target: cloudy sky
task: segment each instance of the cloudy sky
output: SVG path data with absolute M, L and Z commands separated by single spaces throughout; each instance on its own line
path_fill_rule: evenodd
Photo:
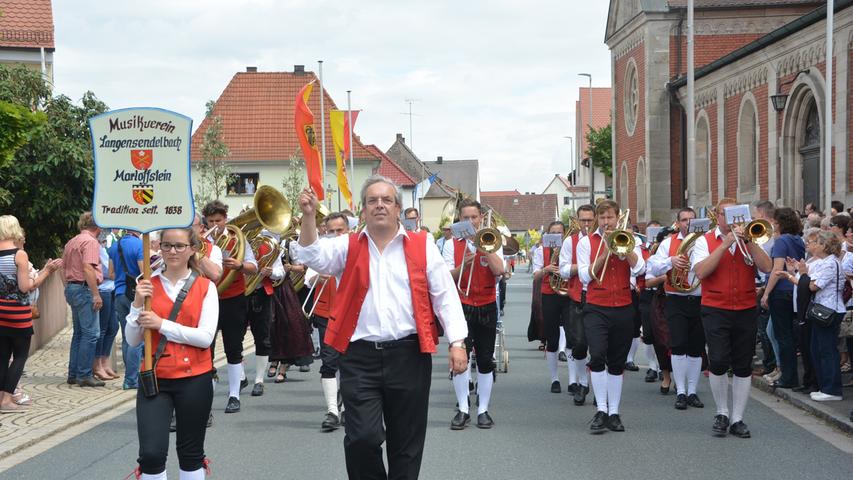
M 260 71 L 291 71 L 295 63 L 316 71 L 318 59 L 324 60 L 324 84 L 339 106 L 346 107 L 346 90 L 353 90 L 353 108 L 363 110 L 355 129 L 363 141 L 387 150 L 398 132 L 410 137 L 407 98 L 416 99 L 412 144 L 422 160 L 479 158 L 483 190 L 512 189 L 541 193 L 555 172 L 568 173 L 570 158 L 568 139 L 574 133 L 574 102 L 588 79 L 576 76 L 580 72 L 593 73 L 593 86 L 610 86 L 610 56 L 603 40 L 608 4 L 606 0 L 452 0 L 358 0 L 354 1 L 304 0 L 53 0 L 56 35 L 55 79 L 57 92 L 78 99 L 89 89 L 111 107 L 158 106 L 186 114 L 199 126 L 207 100 L 217 98 L 235 72 L 256 65 Z

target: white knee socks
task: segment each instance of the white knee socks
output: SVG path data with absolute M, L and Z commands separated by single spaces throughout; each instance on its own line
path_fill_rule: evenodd
M 551 377 L 551 382 L 558 381 L 558 352 L 550 352 L 546 351 L 545 353 L 546 359 Z
M 143 473 L 141 476 L 141 480 L 167 480 L 167 474 L 165 470 L 162 473 L 158 474 L 147 474 Z
M 256 355 L 256 367 L 255 384 L 263 383 L 264 376 L 267 366 L 269 356 L 264 356 Z
M 607 393 L 608 415 L 619 414 L 619 407 L 621 399 L 621 395 L 623 379 L 623 375 L 614 375 L 607 373 Z
M 687 356 L 686 359 L 687 372 L 686 370 L 687 382 L 687 395 L 695 394 L 701 372 L 702 357 L 693 357 Z
M 639 338 L 634 338 L 632 341 L 626 361 L 627 362 L 634 362 L 635 354 L 639 344 Z
M 600 372 L 591 372 L 591 378 L 598 412 L 599 411 L 607 413 L 608 409 L 607 403 L 608 401 L 608 375 L 606 371 L 602 371 Z
M 717 414 L 729 416 L 728 401 L 728 379 L 726 375 L 716 375 L 710 372 L 709 377 L 709 381 L 714 399 L 717 409 Z
M 324 396 L 327 407 L 327 411 L 339 417 L 337 402 L 338 390 L 338 383 L 336 378 L 321 378 L 321 383 Z
M 751 377 L 740 377 L 734 376 L 732 379 L 732 412 L 731 423 L 735 423 L 743 420 L 743 416 L 747 403 L 751 386 Z
M 577 365 L 572 357 L 571 350 L 566 349 L 567 360 L 567 364 L 569 375 L 569 382 L 568 380 L 569 385 L 574 384 L 572 383 L 577 383 L 577 378 L 578 374 Z
M 575 368 L 577 373 L 578 383 L 583 386 L 589 386 L 589 371 L 586 365 L 587 361 L 585 357 L 584 359 L 572 359 L 572 363 L 575 363 Z
M 235 364 L 231 364 L 227 364 L 229 391 L 229 397 L 234 397 L 238 399 L 240 398 L 240 385 L 243 372 L 243 368 L 241 363 Z
M 687 384 L 687 377 L 688 361 L 686 355 L 672 355 L 671 358 L 673 372 L 672 374 L 672 378 L 676 386 L 677 394 L 686 394 Z
M 190 472 L 185 471 L 180 469 L 180 477 L 179 475 L 180 480 L 203 480 L 205 476 L 204 468 L 200 468 L 200 469 Z
M 478 409 L 478 415 L 488 411 L 494 378 L 494 372 L 484 373 L 477 373 L 477 390 L 479 398 Z
M 453 375 L 453 385 L 457 400 L 459 411 L 465 413 L 469 413 L 469 405 L 468 398 L 469 392 L 470 370 L 467 370 L 461 374 Z

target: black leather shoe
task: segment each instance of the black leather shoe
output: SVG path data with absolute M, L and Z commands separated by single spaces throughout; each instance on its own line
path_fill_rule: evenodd
M 715 421 L 712 427 L 713 436 L 726 437 L 729 425 L 729 421 L 728 417 L 724 415 L 719 414 L 714 417 Z
M 663 395 L 668 395 L 670 391 L 670 386 L 660 386 L 660 393 Z
M 618 414 L 609 415 L 607 422 L 607 428 L 612 431 L 617 432 L 624 432 L 625 429 Z
M 322 432 L 330 432 L 336 430 L 340 427 L 340 422 L 339 417 L 329 411 L 325 416 L 325 417 L 321 425 Z
M 729 433 L 740 438 L 750 438 L 751 434 L 746 425 L 743 421 L 738 421 L 730 426 Z
M 459 410 L 454 417 L 451 422 L 451 430 L 463 430 L 470 422 L 470 416 L 468 413 L 464 413 Z
M 551 393 L 561 393 L 561 385 L 559 381 L 553 381 L 551 385 Z
M 687 396 L 683 394 L 678 394 L 677 397 L 675 404 L 675 409 L 682 410 L 686 410 L 687 408 L 688 403 Z
M 558 360 L 561 362 L 567 362 L 568 359 L 566 354 L 565 351 L 560 351 L 558 354 Z
M 172 413 L 169 430 L 171 432 L 175 432 L 176 430 L 176 420 L 174 410 Z
M 232 413 L 236 413 L 240 411 L 240 400 L 235 397 L 229 397 L 227 405 L 225 409 L 225 414 Z
M 105 382 L 104 382 L 93 377 L 87 377 L 82 379 L 77 379 L 77 384 L 81 387 L 101 387 L 105 386 Z
M 77 383 L 77 379 L 73 377 L 68 377 L 66 383 L 69 385 L 76 385 Z
M 625 370 L 632 371 L 639 371 L 639 367 L 633 362 L 627 362 L 625 365 Z
M 699 408 L 704 408 L 704 404 L 699 398 L 697 394 L 690 394 L 687 399 L 687 403 L 690 407 Z
M 248 380 L 249 379 L 245 378 L 240 381 L 240 392 L 248 386 Z
M 476 427 L 483 429 L 489 429 L 493 427 L 494 423 L 488 412 L 483 413 L 478 415 Z
M 589 391 L 588 386 L 577 385 L 573 397 L 573 401 L 576 406 L 580 406 L 584 405 L 588 391 Z
M 213 415 L 211 411 L 209 414 L 209 417 L 207 421 L 206 428 L 211 428 L 213 425 Z
M 655 370 L 649 369 L 648 369 L 646 373 L 645 380 L 646 383 L 652 383 L 656 382 L 658 378 L 658 374 Z
M 608 418 L 609 418 L 607 412 L 597 411 L 590 424 L 590 434 L 600 434 L 605 432 L 607 428 Z
M 580 389 L 580 385 L 576 383 L 571 383 L 567 388 L 567 394 L 568 392 L 571 396 L 572 395 L 576 392 L 579 387 Z
M 256 383 L 253 387 L 251 394 L 251 396 L 262 396 L 264 393 L 264 387 L 263 383 Z

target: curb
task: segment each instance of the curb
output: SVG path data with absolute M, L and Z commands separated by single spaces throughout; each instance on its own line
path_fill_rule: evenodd
M 770 386 L 767 382 L 760 378 L 756 377 L 752 377 L 752 386 L 764 392 L 783 400 L 796 407 L 826 422 L 837 429 L 848 435 L 853 436 L 853 425 L 848 418 L 822 406 L 819 402 L 807 401 L 802 395 L 796 394 L 791 394 L 789 390 L 785 389 L 777 389 Z

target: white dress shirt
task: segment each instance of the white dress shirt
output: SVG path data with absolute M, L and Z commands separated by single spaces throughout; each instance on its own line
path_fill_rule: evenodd
M 696 240 L 690 254 L 691 270 L 695 270 L 696 265 L 710 256 L 709 247 L 705 235 L 703 235 Z M 722 233 L 719 227 L 714 230 L 714 234 L 717 239 L 721 239 L 725 237 Z M 733 243 L 728 249 L 729 253 L 733 256 L 737 248 L 737 243 Z
M 210 252 L 209 260 L 221 268 L 222 268 L 222 262 L 223 258 L 222 251 L 218 246 L 212 244 L 211 253 Z
M 367 229 L 356 235 L 367 235 L 369 252 L 369 284 L 367 293 L 351 340 L 386 341 L 399 339 L 417 333 L 411 298 L 411 291 L 403 244 L 406 232 L 401 225 L 396 235 L 380 254 Z M 434 242 L 426 241 L 426 273 L 433 310 L 444 328 L 446 338 L 450 343 L 467 337 L 467 325 L 454 281 Z M 346 265 L 350 236 L 344 235 L 333 238 L 319 238 L 311 246 L 303 247 L 296 242 L 292 243 L 294 252 L 299 262 L 321 273 L 335 276 L 340 284 L 340 278 Z
M 285 274 L 283 264 L 281 260 L 281 253 L 274 258 L 271 266 L 272 270 L 270 277 L 270 281 L 277 281 L 283 279 Z M 261 234 L 271 237 L 276 244 L 279 240 L 278 236 L 273 234 L 267 230 L 263 230 Z M 259 282 L 257 288 L 262 288 L 262 282 Z M 258 264 L 259 270 L 260 274 L 260 266 Z M 251 251 L 251 248 L 247 249 Z
M 533 255 L 532 261 L 533 265 L 532 264 L 532 269 L 534 273 L 540 270 L 544 267 L 544 249 L 537 249 Z
M 168 341 L 190 345 L 200 348 L 208 348 L 211 344 L 217 329 L 219 314 L 219 305 L 217 289 L 214 283 L 210 282 L 204 298 L 198 327 L 194 328 L 182 325 L 164 318 L 159 334 L 164 335 Z M 127 322 L 125 329 L 127 343 L 131 346 L 138 346 L 143 340 L 143 328 L 138 325 L 138 318 L 141 311 L 131 303 L 129 312 L 126 318 Z M 189 273 L 173 285 L 170 280 L 161 274 L 163 270 L 157 270 L 151 277 L 159 276 L 164 290 L 173 303 L 190 275 Z
M 441 254 L 445 263 L 450 270 L 456 268 L 455 263 L 455 250 L 456 242 L 452 239 L 446 242 L 442 250 Z M 473 253 L 477 251 L 472 241 L 466 241 L 469 252 Z M 502 258 L 504 257 L 503 252 L 503 246 L 496 253 Z M 538 252 L 541 264 L 542 258 L 542 249 L 540 248 Z M 536 253 L 534 253 L 534 262 L 536 257 Z M 468 270 L 467 265 L 464 270 Z
M 843 301 L 842 293 L 844 289 L 843 283 L 846 279 L 843 267 L 835 255 L 830 255 L 823 259 L 819 259 L 809 266 L 809 276 L 811 280 L 818 288 L 814 298 L 815 302 L 828 308 L 834 309 L 838 313 L 846 313 L 846 307 Z
M 579 240 L 576 253 L 578 257 L 577 259 L 578 271 L 579 276 L 585 285 L 589 284 L 592 280 L 588 269 L 595 259 L 590 257 L 596 253 L 590 251 L 590 236 L 586 236 Z M 630 267 L 630 273 L 631 277 L 635 277 L 645 269 L 645 262 L 642 255 L 640 244 L 635 242 L 635 246 L 633 252 L 637 257 L 637 263 L 632 267 Z M 591 234 L 601 237 L 601 232 L 598 230 Z M 601 251 L 604 252 L 604 247 L 602 246 Z M 604 242 L 606 239 L 602 239 Z
M 672 269 L 672 259 L 669 254 L 672 243 L 672 235 L 669 235 L 660 243 L 655 254 L 650 257 L 647 263 L 647 270 L 652 276 L 656 277 L 664 275 Z M 667 295 L 682 295 L 701 296 L 701 285 L 691 292 L 685 293 L 674 291 L 667 291 Z M 695 276 L 691 264 L 691 268 L 688 274 L 688 281 L 692 285 L 695 281 Z M 683 241 L 684 235 L 679 231 L 678 239 Z M 707 251 L 707 243 L 703 236 L 701 239 L 705 244 L 705 248 Z M 696 248 L 695 246 L 700 239 L 697 239 L 691 250 Z
M 560 252 L 560 257 L 559 261 L 560 267 L 560 274 L 562 278 L 567 279 L 571 278 L 571 268 L 574 260 L 572 254 L 572 247 L 573 243 L 572 236 L 568 236 L 563 242 Z M 580 277 L 582 284 L 583 290 L 587 291 L 587 283 Z M 585 238 L 585 235 L 579 234 L 578 238 L 580 244 L 580 239 Z

